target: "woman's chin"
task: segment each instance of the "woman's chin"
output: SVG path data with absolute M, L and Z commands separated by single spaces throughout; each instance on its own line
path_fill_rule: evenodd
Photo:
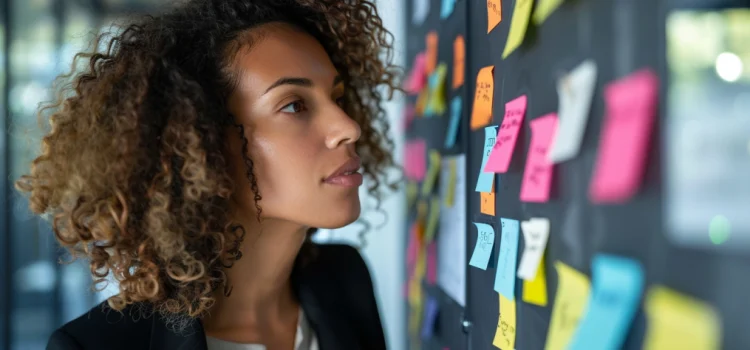
M 322 220 L 321 225 L 315 226 L 316 227 L 326 229 L 336 229 L 344 227 L 354 222 L 359 218 L 361 213 L 361 208 L 358 202 L 355 206 L 349 206 L 333 211 L 329 212 L 328 215 L 323 215 L 327 220 Z

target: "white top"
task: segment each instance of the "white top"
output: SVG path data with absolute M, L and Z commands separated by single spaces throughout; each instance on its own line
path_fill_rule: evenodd
M 317 339 L 304 314 L 300 307 L 300 311 L 295 339 L 295 350 L 319 350 Z M 206 337 L 208 350 L 266 350 L 266 346 L 261 344 L 256 344 L 238 343 L 227 341 L 208 336 Z

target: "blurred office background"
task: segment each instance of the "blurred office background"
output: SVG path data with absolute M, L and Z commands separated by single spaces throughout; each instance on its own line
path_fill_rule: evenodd
M 100 31 L 117 30 L 117 19 L 130 14 L 160 11 L 174 2 L 166 0 L 0 0 L 0 121 L 0 172 L 5 180 L 0 185 L 0 202 L 0 350 L 35 350 L 44 348 L 48 337 L 54 329 L 81 314 L 116 291 L 116 287 L 97 292 L 91 291 L 91 280 L 86 262 L 58 265 L 62 252 L 55 243 L 48 223 L 31 215 L 26 199 L 17 194 L 12 185 L 14 180 L 26 170 L 37 151 L 40 134 L 36 114 L 39 103 L 51 99 L 49 87 L 56 76 L 69 70 L 75 53 L 88 48 L 95 35 Z M 383 216 L 376 216 L 370 219 L 377 226 L 367 236 L 367 244 L 363 249 L 375 281 L 390 348 L 405 349 L 404 301 L 401 295 L 403 256 L 403 244 L 399 236 L 403 207 L 401 196 L 396 195 L 382 203 L 389 219 L 383 226 Z M 403 65 L 403 4 L 401 0 L 381 0 L 379 8 L 385 23 L 396 37 L 396 62 Z M 321 232 L 318 239 L 322 241 L 350 240 L 356 243 L 358 226 L 333 232 Z M 394 120 L 401 107 L 399 101 L 391 101 L 387 107 Z M 397 127 L 393 138 L 399 141 L 397 149 L 401 148 L 401 136 Z

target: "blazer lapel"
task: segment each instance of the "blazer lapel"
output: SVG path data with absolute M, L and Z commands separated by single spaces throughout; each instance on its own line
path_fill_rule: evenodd
M 207 350 L 207 344 L 204 330 L 199 320 L 195 319 L 191 319 L 190 323 L 183 332 L 177 333 L 168 328 L 162 317 L 154 313 L 152 322 L 150 343 L 149 350 Z

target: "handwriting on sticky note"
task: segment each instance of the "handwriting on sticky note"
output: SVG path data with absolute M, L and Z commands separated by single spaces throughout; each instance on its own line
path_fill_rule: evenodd
M 645 169 L 650 137 L 653 126 L 657 101 L 658 79 L 654 72 L 649 69 L 644 69 L 607 86 L 605 92 L 607 111 L 600 140 L 600 144 L 589 193 L 591 200 L 596 203 L 621 203 L 632 197 L 638 190 L 642 181 Z
M 486 171 L 501 173 L 507 172 L 516 143 L 521 126 L 522 126 L 527 107 L 527 96 L 523 95 L 505 104 L 506 110 L 500 127 L 498 131 L 498 136 L 494 145 L 489 159 L 484 169 Z
M 525 202 L 548 202 L 550 195 L 550 190 L 553 176 L 554 164 L 548 161 L 547 155 L 552 138 L 555 133 L 557 128 L 558 120 L 556 113 L 552 113 L 535 119 L 530 122 L 530 127 L 532 132 L 532 136 L 528 153 L 525 169 L 521 186 L 520 199 Z
M 445 63 L 440 63 L 429 79 L 429 99 L 425 108 L 425 116 L 431 116 L 440 115 L 444 113 L 446 109 L 445 94 L 445 80 L 447 73 L 447 67 Z
M 711 305 L 663 286 L 655 286 L 648 291 L 645 301 L 645 308 L 648 326 L 644 339 L 644 350 L 677 349 L 688 349 L 717 350 L 721 348 L 722 329 L 717 312 Z
M 545 218 L 533 218 L 529 220 L 521 222 L 521 227 L 524 238 L 524 249 L 517 273 L 519 278 L 530 281 L 534 279 L 537 274 L 537 269 L 543 257 L 549 234 L 550 226 L 549 220 Z
M 559 100 L 559 125 L 548 154 L 548 159 L 555 164 L 572 159 L 579 153 L 589 115 L 596 82 L 596 63 L 592 60 L 586 60 L 574 69 L 567 75 L 557 81 L 557 89 Z
M 440 210 L 440 198 L 437 196 L 433 196 L 430 201 L 430 205 L 429 214 L 427 220 L 427 225 L 424 234 L 424 238 L 425 242 L 431 242 L 434 238 L 437 228 L 439 222 Z
M 480 192 L 480 212 L 487 215 L 495 216 L 495 197 L 494 188 L 489 192 Z
M 495 236 L 494 228 L 490 225 L 482 223 L 475 223 L 474 224 L 477 230 L 477 239 L 475 247 L 469 263 L 470 265 L 481 269 L 486 270 L 490 263 L 494 246 Z
M 453 11 L 455 6 L 455 1 L 457 0 L 442 0 L 441 13 L 440 15 L 441 19 L 445 19 L 449 17 Z
M 446 137 L 444 145 L 446 149 L 452 148 L 455 144 L 457 136 L 461 121 L 462 110 L 462 99 L 460 95 L 453 97 L 451 102 L 450 113 L 450 119 L 448 128 L 446 132 Z
M 606 254 L 597 254 L 592 261 L 592 295 L 585 315 L 581 321 L 570 345 L 569 349 L 574 350 L 599 349 L 618 349 L 622 348 L 634 317 L 639 306 L 644 284 L 644 271 L 642 265 L 634 259 Z
M 432 74 L 437 67 L 438 51 L 438 32 L 433 30 L 428 33 L 425 40 L 426 48 L 426 55 L 425 70 L 426 74 Z
M 522 296 L 524 302 L 535 305 L 544 307 L 547 306 L 548 301 L 546 280 L 545 259 L 543 255 L 536 272 L 536 274 L 533 280 L 524 280 Z
M 416 55 L 412 65 L 412 68 L 405 83 L 404 87 L 408 94 L 417 94 L 423 89 L 426 82 L 425 63 L 426 65 L 426 54 L 422 52 Z
M 488 24 L 487 33 L 490 33 L 502 20 L 502 11 L 501 0 L 487 0 L 487 8 Z
M 522 44 L 526 33 L 533 3 L 533 0 L 516 0 L 515 4 L 508 36 L 502 57 L 505 59 Z
M 488 66 L 481 69 L 478 74 L 476 82 L 474 104 L 472 110 L 471 123 L 471 129 L 474 130 L 478 129 L 487 125 L 492 121 L 492 109 L 494 89 L 494 66 Z
M 433 149 L 429 151 L 429 168 L 424 179 L 421 190 L 422 196 L 429 196 L 433 191 L 440 170 L 441 156 L 439 151 Z
M 562 262 L 558 261 L 555 264 L 558 275 L 558 289 L 555 298 L 545 349 L 550 350 L 566 349 L 571 340 L 586 309 L 588 303 L 590 291 L 590 283 L 587 276 Z
M 449 168 L 448 183 L 445 196 L 445 206 L 449 208 L 453 206 L 455 194 L 455 190 L 457 178 L 456 159 L 451 157 L 449 160 Z
M 538 25 L 543 23 L 563 2 L 563 0 L 538 0 L 532 16 L 534 23 Z
M 437 300 L 432 296 L 428 296 L 427 301 L 425 305 L 423 323 L 421 334 L 422 339 L 427 340 L 432 338 L 435 326 L 436 319 L 439 311 L 439 304 Z
M 423 23 L 429 13 L 430 7 L 430 0 L 413 0 L 413 10 L 412 23 L 415 25 L 419 25 Z
M 493 345 L 503 350 L 515 350 L 516 328 L 516 306 L 515 301 L 507 298 L 500 294 L 499 296 L 500 312 L 497 329 L 493 341 Z
M 476 192 L 491 192 L 492 188 L 493 188 L 495 175 L 494 173 L 484 171 L 489 155 L 495 142 L 497 131 L 497 126 L 489 126 L 485 128 L 485 138 L 482 163 L 479 169 L 479 173 L 477 183 L 475 189 Z
M 427 154 L 426 147 L 426 141 L 423 139 L 415 139 L 407 141 L 405 149 L 405 171 L 407 178 L 414 180 L 421 180 L 424 178 L 426 170 L 426 158 Z
M 433 285 L 437 283 L 437 251 L 436 242 L 432 240 L 427 246 L 427 253 L 426 251 L 427 258 L 426 265 L 427 263 L 426 272 L 426 280 L 428 284 Z
M 519 223 L 517 220 L 501 218 L 501 241 L 499 249 L 499 254 L 495 280 L 493 289 L 510 300 L 515 300 L 515 293 L 516 265 L 519 237 Z
M 465 76 L 465 41 L 463 35 L 458 35 L 454 41 L 454 58 L 453 73 L 452 88 L 456 89 L 464 84 Z

